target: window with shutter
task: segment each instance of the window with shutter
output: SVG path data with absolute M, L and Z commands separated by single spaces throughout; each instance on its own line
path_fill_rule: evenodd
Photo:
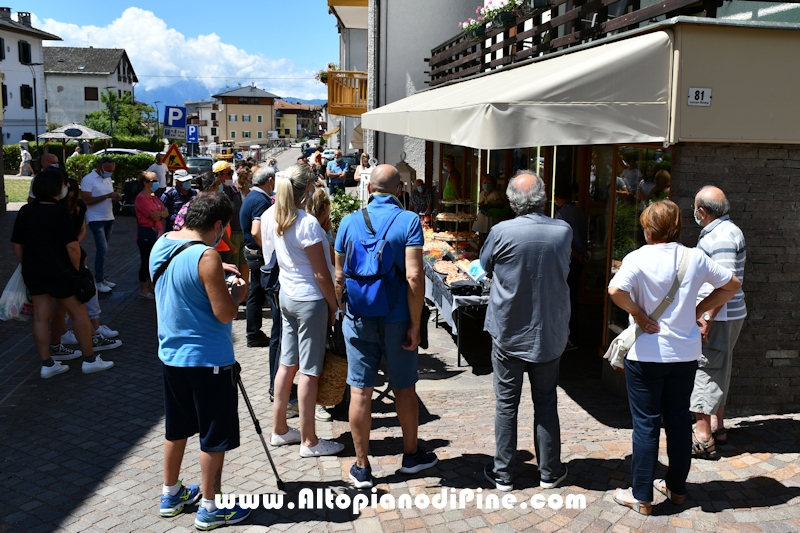
M 32 62 L 31 57 L 31 47 L 30 43 L 22 40 L 18 42 L 19 55 L 19 59 L 20 63 L 25 64 L 29 64 Z
M 31 86 L 25 85 L 20 85 L 20 103 L 23 108 L 29 109 L 33 107 L 33 91 Z
M 7 86 L 4 84 L 2 84 L 2 105 L 4 108 L 7 107 L 8 103 L 8 97 Z
M 0 61 L 5 60 L 6 56 L 6 52 L 5 43 L 3 38 L 0 38 Z

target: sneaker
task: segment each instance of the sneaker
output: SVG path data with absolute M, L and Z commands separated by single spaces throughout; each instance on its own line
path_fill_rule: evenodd
M 92 343 L 94 352 L 114 349 L 119 347 L 123 344 L 121 340 L 107 339 L 99 334 L 92 337 Z
M 137 293 L 137 298 L 141 299 L 150 300 L 154 300 L 155 298 L 154 294 L 149 292 L 145 294 L 140 292 Z
M 56 375 L 66 372 L 70 369 L 68 365 L 62 365 L 60 362 L 56 361 L 53 366 L 48 367 L 43 365 L 40 370 L 40 378 L 47 379 Z
M 327 422 L 332 420 L 331 414 L 326 410 L 324 406 L 320 405 L 317 405 L 315 411 L 315 420 Z
M 402 465 L 399 471 L 402 473 L 409 474 L 417 473 L 428 468 L 432 467 L 438 463 L 438 458 L 433 452 L 425 452 L 419 449 L 415 454 L 403 454 Z
M 73 345 L 78 344 L 78 342 L 73 330 L 69 330 L 61 336 L 61 344 L 69 344 Z
M 221 526 L 236 524 L 246 519 L 252 511 L 249 509 L 242 509 L 238 503 L 231 509 L 218 509 L 214 511 L 208 511 L 201 505 L 198 509 L 194 524 L 197 529 L 203 531 L 214 529 Z
M 497 475 L 493 469 L 492 464 L 487 464 L 484 470 L 484 474 L 487 479 L 494 484 L 495 488 L 500 491 L 507 492 L 513 490 L 513 482 L 504 480 Z
M 297 443 L 301 442 L 301 435 L 299 430 L 290 427 L 287 433 L 279 435 L 272 433 L 270 439 L 270 445 L 275 446 L 280 446 Z
M 318 443 L 314 446 L 310 447 L 302 445 L 301 444 L 299 453 L 301 457 L 307 458 L 311 457 L 328 456 L 337 454 L 343 450 L 344 446 L 343 444 L 323 439 L 318 439 Z
M 175 496 L 166 495 L 162 495 L 160 499 L 160 515 L 163 517 L 170 517 L 175 516 L 181 513 L 185 505 L 190 505 L 195 503 L 201 498 L 200 487 L 197 485 L 183 486 L 180 480 L 181 485 L 180 489 Z
M 289 401 L 287 409 L 287 414 L 286 416 L 287 420 L 292 418 L 299 417 L 299 405 L 297 399 L 293 399 Z
M 573 351 L 578 349 L 578 345 L 573 342 L 572 340 L 568 340 L 564 352 L 568 352 Z
M 355 462 L 350 469 L 349 478 L 353 482 L 355 487 L 359 489 L 368 489 L 373 487 L 373 481 L 371 473 L 371 467 L 359 468 Z
M 110 361 L 106 361 L 102 360 L 100 356 L 96 356 L 95 361 L 91 363 L 83 360 L 82 367 L 82 373 L 87 374 L 107 370 L 114 366 L 114 363 Z
M 118 331 L 110 329 L 107 325 L 100 325 L 97 329 L 98 333 L 107 339 L 115 338 L 119 335 Z
M 51 356 L 54 361 L 67 361 L 76 359 L 82 356 L 82 352 L 79 350 L 75 350 L 65 347 L 62 343 L 57 345 L 50 345 L 50 352 Z
M 112 288 L 107 285 L 101 281 L 96 283 L 96 289 L 98 293 L 108 293 L 112 291 Z
M 105 277 L 102 281 L 105 285 L 113 289 L 117 284 L 110 281 L 106 278 Z
M 540 481 L 540 487 L 544 489 L 552 489 L 557 487 L 567 477 L 568 473 L 568 469 L 567 465 L 563 465 L 561 473 L 556 479 L 548 480 L 542 478 Z

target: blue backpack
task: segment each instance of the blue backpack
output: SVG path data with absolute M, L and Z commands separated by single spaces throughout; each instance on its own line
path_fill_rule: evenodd
M 392 223 L 403 210 L 398 208 L 392 211 L 377 232 L 373 228 L 366 208 L 361 210 L 362 218 L 354 214 L 359 223 L 352 226 L 359 229 L 358 238 L 348 242 L 345 253 L 344 273 L 346 278 L 344 298 L 350 313 L 358 317 L 383 317 L 390 313 L 397 299 L 397 295 L 404 277 L 394 262 L 393 253 L 389 242 L 384 239 Z

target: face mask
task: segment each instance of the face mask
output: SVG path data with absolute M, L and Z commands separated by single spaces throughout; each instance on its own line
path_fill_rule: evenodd
M 59 196 L 60 199 L 64 199 L 67 195 L 69 190 L 69 187 L 67 186 L 63 186 Z
M 223 229 L 212 245 L 212 247 L 216 248 L 218 246 L 222 239 L 222 237 L 225 232 L 224 226 Z
M 246 185 L 248 189 L 251 189 L 255 186 L 251 183 L 249 183 Z
M 493 189 L 493 185 L 491 184 L 483 184 L 483 190 L 486 192 L 491 192 Z
M 698 219 L 697 210 L 695 210 L 693 214 L 695 222 L 700 226 L 702 227 L 702 221 L 699 217 Z
M 328 230 L 328 231 L 326 234 L 328 240 L 331 246 L 335 246 L 335 240 L 333 235 L 332 230 Z
M 446 165 L 443 165 L 442 170 L 445 172 L 447 172 L 447 168 Z
M 112 177 L 112 172 L 104 172 L 100 175 L 105 179 L 107 179 Z
M 155 191 L 159 189 L 159 183 L 157 182 L 153 183 L 152 182 L 151 187 L 152 191 Z
M 423 193 L 425 189 L 424 190 L 424 186 L 419 186 L 418 185 L 417 190 L 419 193 Z
M 224 191 L 224 185 L 221 183 L 218 188 L 218 192 L 220 192 L 220 193 Z
M 184 190 L 190 190 L 191 188 L 191 181 L 185 181 L 181 183 L 181 188 Z
M 50 167 L 53 168 L 59 168 L 59 164 L 51 164 Z
M 342 159 L 340 158 L 336 158 L 335 160 L 337 164 L 341 163 Z
M 224 186 L 228 186 L 228 187 L 232 186 L 233 182 L 233 180 L 226 180 L 222 183 L 224 183 Z

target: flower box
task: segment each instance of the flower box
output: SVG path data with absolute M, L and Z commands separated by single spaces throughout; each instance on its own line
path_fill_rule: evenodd
M 495 15 L 492 19 L 492 26 L 505 27 L 513 26 L 516 20 L 516 17 L 514 13 L 510 11 L 503 11 L 495 14 Z
M 486 26 L 482 25 L 471 30 L 466 34 L 468 40 L 473 41 L 479 41 L 485 39 L 486 31 Z

